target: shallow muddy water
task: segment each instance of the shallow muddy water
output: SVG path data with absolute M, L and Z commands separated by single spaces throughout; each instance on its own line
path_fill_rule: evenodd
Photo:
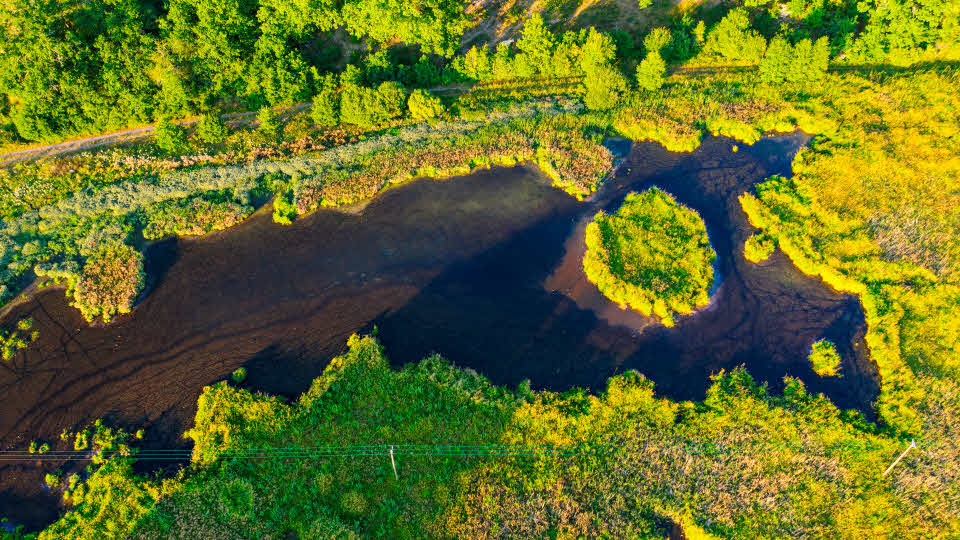
M 594 199 L 580 203 L 550 186 L 537 171 L 522 167 L 493 169 L 443 181 L 419 180 L 384 192 L 357 214 L 323 210 L 285 227 L 273 223 L 265 210 L 233 229 L 202 238 L 170 240 L 153 245 L 148 254 L 151 290 L 134 312 L 107 326 L 89 327 L 58 290 L 45 291 L 11 311 L 2 324 L 32 315 L 41 338 L 0 372 L 0 437 L 4 448 L 24 448 L 31 439 L 55 440 L 60 432 L 103 417 L 120 426 L 146 428 L 146 447 L 187 447 L 180 435 L 190 426 L 202 387 L 227 377 L 236 367 L 247 366 L 249 387 L 293 397 L 307 388 L 353 332 L 368 331 L 375 325 L 393 363 L 404 364 L 438 351 L 459 366 L 472 368 L 502 385 L 530 379 L 534 388 L 564 390 L 576 386 L 602 391 L 609 376 L 634 368 L 655 381 L 658 394 L 679 399 L 702 399 L 711 373 L 741 365 L 776 390 L 785 374 L 802 378 L 811 390 L 828 394 L 839 406 L 869 411 L 878 388 L 863 340 L 865 319 L 855 298 L 835 293 L 818 280 L 801 275 L 780 252 L 761 265 L 746 263 L 739 252 L 751 231 L 736 197 L 770 174 L 787 174 L 792 156 L 805 139 L 791 136 L 764 140 L 733 154 L 730 141 L 712 138 L 691 154 L 671 154 L 654 144 L 636 144 Z M 606 302 L 580 271 L 583 223 L 600 208 L 615 209 L 626 193 L 657 185 L 702 214 L 718 257 L 717 276 L 721 280 L 708 307 L 667 329 Z M 57 517 L 56 498 L 42 491 L 43 470 L 32 464 L 0 464 L 0 515 L 36 528 Z M 836 342 L 843 359 L 841 378 L 820 379 L 805 360 L 810 344 L 824 336 Z

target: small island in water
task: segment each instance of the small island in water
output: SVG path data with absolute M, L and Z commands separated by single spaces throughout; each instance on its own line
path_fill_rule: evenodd
M 678 203 L 673 197 L 657 188 L 652 188 L 642 193 L 629 193 L 616 213 L 611 215 L 600 211 L 586 229 L 586 252 L 583 259 L 584 270 L 588 279 L 611 301 L 636 310 L 647 316 L 656 315 L 667 327 L 674 326 L 674 316 L 688 314 L 707 304 L 714 278 L 713 263 L 717 256 L 710 245 L 705 224 L 697 212 Z

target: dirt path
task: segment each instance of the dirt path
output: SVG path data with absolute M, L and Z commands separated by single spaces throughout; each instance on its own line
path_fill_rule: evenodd
M 37 146 L 11 152 L 0 155 L 0 166 L 8 165 L 25 160 L 54 156 L 88 150 L 96 148 L 146 139 L 153 136 L 154 125 L 147 125 L 101 135 L 90 136 L 42 146 Z M 257 111 L 222 114 L 222 119 L 235 126 L 255 118 Z M 311 103 L 300 103 L 290 106 L 275 108 L 274 113 L 282 113 L 302 110 L 309 107 Z M 198 121 L 196 118 L 175 123 L 181 126 L 190 126 Z
M 32 147 L 0 154 L 0 166 L 8 166 L 20 161 L 60 155 L 146 139 L 153 135 L 154 125 L 148 125 L 105 134 L 85 137 L 48 145 Z M 474 90 L 506 93 L 517 90 L 527 90 L 539 84 L 544 84 L 542 80 L 534 80 L 525 84 L 515 81 L 486 81 L 475 84 L 454 84 L 427 89 L 432 92 L 449 96 Z M 868 65 L 834 65 L 829 67 L 829 71 L 842 73 L 856 71 L 896 73 L 928 69 L 955 69 L 960 67 L 960 62 L 949 61 L 927 62 L 905 67 L 882 64 Z M 706 66 L 674 67 L 669 71 L 670 75 L 689 76 L 702 76 L 723 73 L 739 73 L 756 71 L 759 67 L 742 65 L 732 66 Z M 256 111 L 225 114 L 220 117 L 234 125 L 255 118 Z M 302 110 L 310 107 L 311 103 L 300 103 L 295 105 L 273 109 L 277 113 Z M 182 126 L 190 126 L 198 120 L 194 119 L 177 123 Z M 576 84 L 571 78 L 560 81 L 561 85 Z
M 154 125 L 147 125 L 104 134 L 74 139 L 58 143 L 32 147 L 0 154 L 0 166 L 9 166 L 17 162 L 55 156 L 148 139 L 154 135 Z M 428 91 L 446 96 L 469 92 L 474 88 L 488 92 L 508 92 L 516 90 L 529 90 L 541 81 L 534 81 L 533 86 L 529 83 L 525 85 L 512 80 L 510 85 L 498 86 L 503 81 L 487 81 L 476 84 L 451 84 L 428 89 Z M 257 111 L 222 114 L 222 118 L 234 127 L 255 119 Z M 306 102 L 273 109 L 276 114 L 303 110 L 310 107 L 311 103 Z M 175 124 L 186 127 L 196 123 L 198 119 L 189 119 Z

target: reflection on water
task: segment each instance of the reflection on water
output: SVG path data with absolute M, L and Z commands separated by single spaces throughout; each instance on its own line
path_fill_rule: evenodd
M 250 387 L 292 396 L 301 393 L 343 347 L 349 334 L 377 327 L 388 354 L 395 363 L 415 361 L 434 351 L 506 385 L 530 379 L 534 387 L 564 390 L 575 385 L 601 391 L 609 375 L 635 368 L 654 380 L 659 394 L 687 400 L 702 397 L 711 373 L 741 365 L 776 388 L 784 375 L 799 376 L 815 391 L 825 392 L 839 405 L 867 410 L 878 389 L 863 345 L 864 319 L 857 301 L 799 273 L 781 253 L 759 266 L 746 263 L 738 252 L 751 230 L 740 210 L 736 196 L 772 173 L 784 174 L 803 138 L 782 136 L 731 153 L 729 140 L 709 140 L 694 154 L 672 154 L 653 144 L 635 145 L 597 196 L 581 204 L 552 187 L 535 171 L 520 167 L 495 169 L 445 181 L 420 180 L 387 191 L 358 212 L 319 211 L 286 227 L 273 224 L 265 210 L 234 229 L 199 239 L 181 239 L 154 244 L 148 255 L 153 288 L 133 313 L 108 326 L 89 327 L 59 291 L 47 291 L 13 310 L 3 323 L 31 315 L 41 338 L 0 375 L 3 396 L 0 432 L 4 447 L 24 447 L 32 439 L 54 440 L 61 431 L 101 417 L 128 427 L 146 426 L 148 443 L 162 449 L 185 445 L 180 435 L 191 422 L 202 386 L 225 379 L 233 369 L 245 364 Z M 615 209 L 627 192 L 655 184 L 702 214 L 718 257 L 720 284 L 709 306 L 669 329 L 607 303 L 579 271 L 583 222 L 600 208 Z M 0 465 L 0 514 L 36 527 L 55 518 L 56 499 L 39 488 L 43 472 L 30 465 Z M 808 345 L 823 336 L 835 341 L 844 360 L 841 379 L 819 379 L 805 362 Z

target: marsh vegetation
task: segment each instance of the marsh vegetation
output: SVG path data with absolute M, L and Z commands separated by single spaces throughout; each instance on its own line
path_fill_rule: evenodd
M 5 4 L 0 14 L 0 145 L 8 148 L 155 121 L 154 139 L 102 152 L 25 162 L 0 170 L 0 299 L 14 299 L 37 278 L 63 284 L 79 311 L 56 320 L 37 307 L 34 328 L 12 330 L 26 308 L 12 306 L 3 356 L 74 354 L 71 365 L 98 365 L 86 352 L 134 348 L 119 330 L 85 330 L 96 338 L 78 346 L 82 319 L 110 321 L 133 310 L 147 280 L 146 240 L 211 232 L 239 224 L 265 201 L 273 200 L 274 219 L 293 228 L 309 214 L 370 199 L 390 186 L 420 176 L 443 177 L 491 165 L 533 162 L 575 203 L 596 193 L 615 160 L 601 143 L 608 135 L 657 142 L 674 151 L 695 151 L 709 134 L 734 138 L 742 155 L 766 133 L 802 130 L 813 137 L 788 170 L 722 203 L 747 216 L 734 245 L 755 273 L 768 272 L 787 261 L 834 289 L 809 298 L 851 297 L 865 317 L 865 347 L 836 338 L 834 326 L 813 329 L 837 347 L 844 377 L 811 385 L 851 384 L 858 355 L 867 355 L 880 380 L 872 424 L 788 378 L 773 393 L 740 369 L 716 377 L 705 397 L 689 402 L 657 398 L 649 381 L 633 374 L 614 377 L 603 395 L 505 390 L 433 358 L 394 373 L 374 340 L 357 338 L 297 405 L 217 384 L 203 393 L 191 438 L 198 448 L 189 470 L 167 483 L 134 474 L 130 457 L 106 452 L 89 477 L 71 474 L 56 489 L 69 489 L 74 509 L 43 534 L 49 537 L 131 534 L 135 537 L 246 534 L 437 536 L 659 536 L 665 521 L 719 536 L 957 536 L 960 532 L 960 353 L 960 140 L 957 3 L 864 0 L 853 9 L 833 3 L 756 1 L 701 5 L 623 4 L 563 2 L 512 3 L 489 2 L 477 8 L 446 0 L 412 11 L 406 2 L 362 0 L 291 5 L 266 0 L 210 9 L 193 0 L 175 0 L 161 6 L 119 2 Z M 411 476 L 395 484 L 379 456 L 343 461 L 255 463 L 231 458 L 225 451 L 251 446 L 457 442 L 525 448 L 547 441 L 580 449 L 648 442 L 657 433 L 662 453 L 540 454 L 508 459 L 408 457 Z M 703 250 L 676 288 L 610 256 L 590 264 L 599 286 L 634 281 L 656 294 L 635 301 L 667 322 L 704 300 Z M 790 348 L 747 357 L 753 375 L 785 354 L 825 373 L 837 360 L 824 343 L 812 351 L 769 329 L 771 341 Z M 80 386 L 59 385 L 62 369 L 46 380 L 10 371 L 18 383 L 63 389 L 61 414 L 79 422 Z M 542 365 L 571 344 L 558 334 L 525 352 Z M 876 476 L 911 438 L 920 446 L 887 477 Z M 633 242 L 615 253 L 597 224 L 592 244 L 612 254 L 636 255 Z M 235 366 L 222 357 L 207 376 L 225 378 Z M 31 420 L 23 417 L 3 438 L 12 442 Z M 41 324 L 38 351 L 21 346 Z M 534 318 L 526 333 L 541 336 L 545 319 Z M 358 304 L 330 319 L 360 318 Z M 631 306 L 630 291 L 617 286 L 616 296 Z M 325 258 L 316 268 L 346 264 Z M 623 337 L 600 333 L 583 340 Z
M 601 292 L 613 302 L 639 311 L 646 316 L 655 315 L 668 327 L 674 325 L 674 315 L 686 315 L 707 304 L 714 279 L 713 264 L 717 256 L 710 245 L 705 224 L 696 212 L 677 203 L 673 197 L 655 187 L 639 194 L 630 192 L 615 214 L 608 215 L 601 211 L 586 228 L 586 251 L 583 261 L 583 268 L 589 280 L 598 286 Z

